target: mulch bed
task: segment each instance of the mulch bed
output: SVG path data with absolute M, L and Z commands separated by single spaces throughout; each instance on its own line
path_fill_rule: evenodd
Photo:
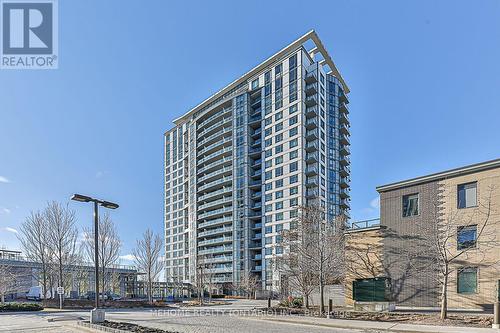
M 118 322 L 106 321 L 104 322 L 99 324 L 99 325 L 115 329 L 117 329 L 130 332 L 143 333 L 178 333 L 180 332 L 169 331 L 158 329 L 141 326 L 134 324 L 123 322 Z
M 334 310 L 330 318 L 353 320 L 378 321 L 411 324 L 446 326 L 460 326 L 471 327 L 490 328 L 493 322 L 493 315 L 471 315 L 449 314 L 447 319 L 441 320 L 438 313 L 423 314 L 419 313 L 393 312 L 359 312 L 348 310 Z M 271 311 L 282 314 L 287 313 L 293 315 L 299 315 L 315 317 L 320 316 L 319 311 L 312 309 L 308 311 L 302 308 L 272 308 Z

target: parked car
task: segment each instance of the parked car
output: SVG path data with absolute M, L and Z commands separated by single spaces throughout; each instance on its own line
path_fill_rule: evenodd
M 122 298 L 120 295 L 112 293 L 106 293 L 107 298 L 114 301 L 119 300 L 123 299 Z
M 85 298 L 88 300 L 94 300 L 95 298 L 95 292 L 91 291 L 85 294 Z M 99 293 L 99 299 L 102 300 L 106 300 L 108 299 L 108 295 L 106 294 Z
M 26 299 L 28 300 L 32 300 L 39 301 L 43 298 L 42 291 L 42 287 L 40 286 L 36 286 L 34 287 L 30 287 L 29 291 L 26 294 Z

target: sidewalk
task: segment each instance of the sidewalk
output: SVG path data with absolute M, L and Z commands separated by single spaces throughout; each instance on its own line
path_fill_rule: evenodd
M 255 320 L 261 320 L 275 322 L 279 322 L 291 324 L 318 326 L 326 327 L 368 330 L 376 330 L 392 332 L 430 333 L 437 333 L 435 332 L 445 333 L 500 333 L 499 329 L 450 326 L 421 325 L 411 324 L 405 324 L 390 322 L 362 321 L 358 320 L 333 319 L 292 316 L 282 316 L 278 317 L 254 317 L 252 318 L 246 317 L 246 319 Z

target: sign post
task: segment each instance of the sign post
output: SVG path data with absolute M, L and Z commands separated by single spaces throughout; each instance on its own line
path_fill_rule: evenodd
M 60 300 L 59 305 L 60 305 L 59 308 L 62 309 L 63 297 L 64 292 L 64 288 L 62 287 L 57 287 L 57 292 L 59 296 L 59 302 Z

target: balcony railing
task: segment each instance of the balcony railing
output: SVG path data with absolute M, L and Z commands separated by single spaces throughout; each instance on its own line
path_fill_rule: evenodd
M 318 149 L 318 145 L 317 141 L 313 141 L 311 142 L 307 142 L 305 146 L 306 151 L 310 152 L 313 151 L 317 151 Z
M 198 215 L 198 218 L 201 219 L 207 218 L 209 217 L 218 215 L 232 212 L 233 211 L 233 207 L 224 207 L 226 208 L 215 209 L 217 210 L 208 211 L 204 213 Z
M 221 127 L 232 121 L 232 117 L 233 116 L 224 118 L 220 121 L 208 127 L 204 128 L 200 131 L 198 135 L 201 136 L 205 134 L 203 133 L 207 133 L 211 131 L 216 128 Z
M 309 107 L 314 106 L 318 104 L 317 97 L 316 95 L 314 95 L 306 97 L 305 102 L 306 106 Z
M 305 78 L 305 82 L 308 84 L 312 83 L 317 82 L 317 75 L 315 71 L 314 71 L 306 74 Z
M 213 191 L 203 195 L 198 198 L 198 201 L 203 201 L 212 197 L 222 194 L 232 192 L 232 187 L 226 187 L 219 190 Z
M 213 139 L 230 132 L 232 131 L 232 127 L 227 127 L 221 131 L 210 135 L 210 136 L 205 137 L 199 141 L 198 142 L 198 147 L 199 147 L 205 143 L 210 141 Z
M 221 227 L 214 229 L 207 230 L 202 232 L 200 232 L 196 235 L 199 237 L 209 236 L 224 233 L 229 233 L 233 231 L 233 227 L 231 226 L 227 226 L 229 227 Z
M 209 202 L 206 203 L 198 206 L 198 210 L 202 210 L 207 208 L 222 204 L 227 204 L 232 203 L 233 198 L 232 196 L 230 197 L 225 197 L 222 199 L 217 200 Z
M 198 178 L 198 182 L 202 182 L 207 179 L 209 179 L 218 175 L 226 173 L 230 171 L 232 171 L 233 167 L 231 166 L 227 166 L 213 172 L 209 173 L 204 176 Z
M 306 117 L 313 117 L 318 115 L 318 110 L 317 106 L 313 106 L 311 107 L 307 107 L 305 113 L 306 113 Z
M 234 238 L 230 237 L 218 237 L 218 238 L 199 241 L 198 244 L 199 246 L 203 246 L 213 244 L 227 242 L 232 242 Z
M 198 252 L 200 255 L 216 253 L 225 252 L 232 252 L 232 246 L 221 246 L 217 247 L 213 247 L 208 249 L 200 250 Z
M 212 187 L 232 181 L 232 176 L 228 176 L 221 179 L 214 181 L 212 181 L 204 185 L 199 187 L 198 190 L 200 192 Z
M 215 142 L 215 143 L 208 146 L 203 147 L 198 150 L 198 156 L 201 156 L 205 151 L 209 151 L 212 149 L 225 144 L 229 142 L 232 142 L 232 137 L 228 137 L 220 141 Z
M 198 228 L 199 229 L 210 227 L 214 225 L 222 224 L 226 223 L 233 222 L 233 220 L 232 216 L 227 216 L 229 217 L 225 217 L 216 219 L 201 223 L 199 223 Z
M 198 161 L 198 165 L 200 165 L 206 161 L 207 161 L 219 155 L 221 155 L 231 151 L 234 149 L 231 147 L 227 147 L 223 149 L 215 152 L 211 154 L 207 155 L 203 158 L 199 160 Z
M 209 169 L 215 166 L 221 165 L 229 161 L 231 161 L 233 160 L 232 156 L 228 156 L 218 160 L 217 160 L 202 167 L 197 170 L 197 173 L 200 174 Z
M 199 123 L 198 124 L 198 128 L 202 128 L 203 127 L 211 121 L 233 110 L 233 108 L 231 107 L 229 108 L 224 108 L 211 116 L 207 118 Z
M 369 228 L 373 227 L 380 226 L 380 218 L 374 218 L 376 219 L 372 219 L 359 221 L 350 222 L 348 225 L 348 230 L 356 230 Z

